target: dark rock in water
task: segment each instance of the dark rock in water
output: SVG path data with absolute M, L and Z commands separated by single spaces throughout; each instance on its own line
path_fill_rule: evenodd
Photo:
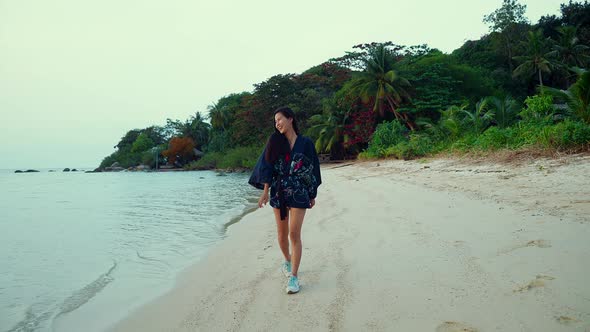
M 57 172 L 54 170 L 50 170 L 47 172 Z
M 91 171 L 87 171 L 84 173 L 98 173 L 103 171 L 99 168 L 97 168 Z
M 107 167 L 103 170 L 106 172 L 117 172 L 125 170 L 124 168 L 120 167 Z
M 74 168 L 75 169 L 70 170 L 73 172 L 79 171 L 78 170 Z
M 204 177 L 200 177 L 200 179 L 204 179 Z
M 17 170 L 13 173 L 25 173 L 21 170 Z
M 147 165 L 141 164 L 142 165 L 138 165 L 135 169 L 137 171 L 146 171 L 150 170 L 151 167 Z
M 70 172 L 70 169 L 68 168 L 66 168 L 62 171 L 65 172 Z
M 30 169 L 29 169 L 24 172 L 28 173 L 39 172 L 38 170 Z

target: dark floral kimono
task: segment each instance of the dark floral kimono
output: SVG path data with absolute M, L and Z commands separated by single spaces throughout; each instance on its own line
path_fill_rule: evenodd
M 321 177 L 318 157 L 313 143 L 308 137 L 298 136 L 290 153 L 279 158 L 273 165 L 267 162 L 265 158 L 265 149 L 262 153 L 257 163 L 249 180 L 249 184 L 259 189 L 264 189 L 264 183 L 270 183 L 270 205 L 274 208 L 281 208 L 281 220 L 286 216 L 287 207 L 304 208 L 310 208 L 310 199 L 315 199 L 317 195 L 317 190 L 321 182 Z

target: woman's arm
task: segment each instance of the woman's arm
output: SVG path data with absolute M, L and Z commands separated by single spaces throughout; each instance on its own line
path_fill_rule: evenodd
M 272 180 L 273 166 L 265 160 L 265 154 L 266 148 L 265 148 L 259 158 L 257 162 L 249 179 L 248 183 L 258 189 L 264 189 L 264 183 L 269 184 Z
M 314 201 L 312 205 L 315 204 L 315 199 L 317 195 L 317 189 L 322 182 L 321 177 L 319 159 L 316 151 L 315 146 L 309 138 L 308 156 L 311 160 L 312 166 L 312 187 L 310 191 L 310 198 Z
M 264 183 L 263 193 L 262 193 L 260 198 L 259 199 L 258 204 L 259 208 L 261 208 L 267 204 L 269 200 L 269 183 Z

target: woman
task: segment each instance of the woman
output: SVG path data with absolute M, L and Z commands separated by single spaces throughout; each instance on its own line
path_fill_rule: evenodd
M 318 158 L 313 142 L 308 138 L 300 136 L 293 111 L 287 107 L 281 107 L 274 112 L 275 132 L 271 135 L 263 152 L 249 180 L 250 184 L 263 191 L 258 203 L 260 209 L 269 202 L 273 208 L 278 232 L 278 243 L 285 260 L 281 268 L 283 272 L 288 278 L 286 293 L 291 294 L 299 292 L 300 287 L 298 277 L 298 272 L 302 253 L 301 230 L 306 211 L 306 209 L 314 207 L 318 187 L 321 183 L 321 177 Z

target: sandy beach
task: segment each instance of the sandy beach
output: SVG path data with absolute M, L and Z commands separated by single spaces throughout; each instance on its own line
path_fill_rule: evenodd
M 249 214 L 228 229 L 228 237 L 214 248 L 207 257 L 181 274 L 174 289 L 129 315 L 113 327 L 113 331 L 476 331 L 590 331 L 590 155 L 578 155 L 559 158 L 523 161 L 519 165 L 456 159 L 428 159 L 413 161 L 372 161 L 327 165 L 322 168 L 323 184 L 320 188 L 316 207 L 308 212 L 302 232 L 304 251 L 300 270 L 301 292 L 292 296 L 284 293 L 285 278 L 279 270 L 282 259 L 275 237 L 276 231 L 271 208 L 267 206 Z

